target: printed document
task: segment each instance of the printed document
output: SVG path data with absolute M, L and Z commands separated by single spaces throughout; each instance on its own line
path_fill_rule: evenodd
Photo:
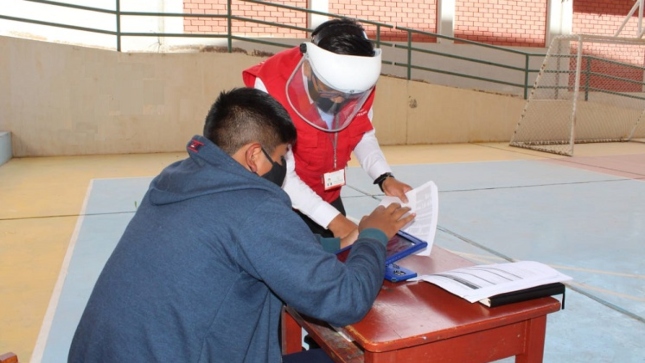
M 417 280 L 432 283 L 446 290 L 471 302 L 475 302 L 495 295 L 547 284 L 571 280 L 572 278 L 559 272 L 547 265 L 533 261 L 519 261 L 519 262 L 478 265 L 450 270 L 445 272 L 419 276 Z
M 392 203 L 398 203 L 403 206 L 411 208 L 411 212 L 416 213 L 416 218 L 410 223 L 402 228 L 401 230 L 422 240 L 429 244 L 426 248 L 417 253 L 419 255 L 430 255 L 437 227 L 438 217 L 438 189 L 434 182 L 430 181 L 406 193 L 408 199 L 408 203 L 404 203 L 397 197 L 385 196 L 381 201 L 379 205 L 387 206 Z

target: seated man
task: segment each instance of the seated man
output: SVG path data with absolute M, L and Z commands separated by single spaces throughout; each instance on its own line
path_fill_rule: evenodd
M 296 137 L 296 131 L 286 110 L 268 94 L 249 87 L 221 93 L 206 118 L 203 136 L 195 136 L 187 145 L 188 157 L 167 167 L 155 178 L 98 279 L 75 333 L 69 353 L 68 362 L 282 362 L 278 336 L 282 304 L 288 304 L 304 314 L 341 326 L 359 321 L 370 309 L 382 284 L 384 273 L 385 244 L 400 228 L 413 219 L 414 215 L 404 216 L 410 209 L 398 206 L 380 207 L 360 221 L 358 235 L 346 263 L 339 262 L 334 254 L 325 251 L 317 238 L 292 210 L 289 198 L 281 188 L 285 173 L 284 155 Z

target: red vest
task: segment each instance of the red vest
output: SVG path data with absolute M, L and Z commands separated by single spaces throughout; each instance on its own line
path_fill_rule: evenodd
M 299 177 L 314 191 L 326 201 L 330 202 L 340 197 L 340 188 L 324 191 L 323 178 L 324 173 L 345 168 L 350 159 L 352 151 L 361 139 L 364 133 L 373 129 L 368 113 L 372 105 L 375 93 L 373 89 L 365 103 L 349 125 L 344 129 L 338 132 L 325 132 L 315 128 L 304 120 L 290 107 L 286 94 L 286 83 L 303 56 L 298 46 L 278 53 L 259 64 L 243 71 L 243 79 L 246 87 L 254 87 L 256 77 L 260 77 L 268 92 L 274 97 L 287 109 L 297 129 L 297 140 L 292 148 L 295 159 L 295 170 Z M 338 135 L 336 149 L 336 167 L 334 170 L 334 151 L 333 144 L 336 133 Z M 297 101 L 302 102 L 309 102 L 306 93 Z M 317 114 L 314 119 L 324 123 Z

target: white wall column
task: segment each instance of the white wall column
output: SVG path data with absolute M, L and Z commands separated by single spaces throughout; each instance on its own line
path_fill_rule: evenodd
M 563 35 L 572 34 L 573 30 L 572 28 L 573 22 L 573 0 L 548 0 L 547 9 L 547 30 L 545 47 L 549 47 L 553 38 L 559 35 Z
M 329 13 L 329 0 L 310 0 L 308 3 L 309 10 L 313 10 L 322 12 Z M 329 17 L 321 15 L 315 14 L 309 14 L 308 23 L 308 27 L 312 29 L 316 28 L 316 27 L 329 19 Z
M 455 0 L 437 0 L 437 33 L 444 36 L 450 37 L 454 37 L 455 4 Z M 438 43 L 451 43 L 453 42 L 446 39 L 437 39 Z

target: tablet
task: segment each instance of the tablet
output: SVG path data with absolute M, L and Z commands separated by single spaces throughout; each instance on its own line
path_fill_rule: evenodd
M 427 242 L 421 240 L 403 231 L 399 231 L 393 238 L 389 240 L 386 249 L 386 257 L 385 264 L 388 265 L 405 257 L 421 250 L 428 246 Z M 351 245 L 338 251 L 336 254 L 339 260 L 344 262 L 347 258 L 351 249 Z

